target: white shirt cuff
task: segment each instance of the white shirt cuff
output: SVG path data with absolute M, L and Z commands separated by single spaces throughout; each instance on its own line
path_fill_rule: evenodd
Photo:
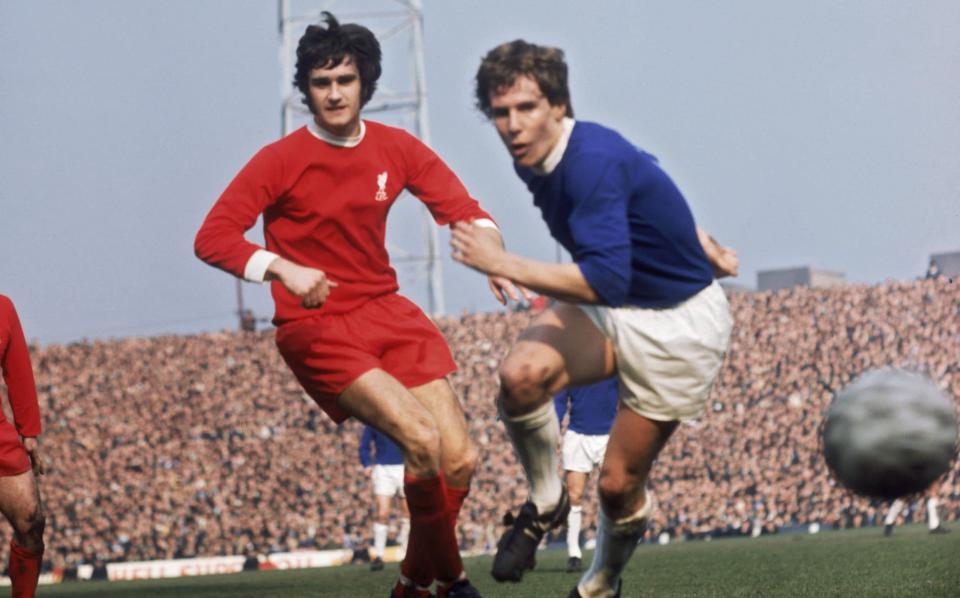
M 280 256 L 262 249 L 258 249 L 249 259 L 245 267 L 243 277 L 246 281 L 261 283 L 265 282 L 265 277 L 267 269 L 272 262 Z
M 472 224 L 480 227 L 487 228 L 492 228 L 498 231 L 500 230 L 496 223 L 490 219 L 486 218 L 482 218 L 473 221 Z

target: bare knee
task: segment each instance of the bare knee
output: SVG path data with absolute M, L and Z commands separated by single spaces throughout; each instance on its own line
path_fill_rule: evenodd
M 477 468 L 479 461 L 479 453 L 475 445 L 468 440 L 464 449 L 456 455 L 445 456 L 444 472 L 447 479 L 450 483 L 457 487 L 464 487 L 468 486 Z
M 623 518 L 637 512 L 642 506 L 644 480 L 623 471 L 614 472 L 606 470 L 601 472 L 598 491 L 601 505 L 605 513 L 614 518 Z
M 20 545 L 35 552 L 43 549 L 43 536 L 46 520 L 45 514 L 37 506 L 22 516 L 15 516 L 11 522 L 14 529 L 15 538 Z
M 375 495 L 375 522 L 380 523 L 388 523 L 390 512 L 390 502 L 393 500 L 380 495 Z
M 568 493 L 570 502 L 572 506 L 580 506 L 582 499 L 582 490 L 578 489 L 572 488 L 568 485 Z
M 440 435 L 435 422 L 427 417 L 414 419 L 404 430 L 400 443 L 405 455 L 405 463 L 410 474 L 419 477 L 434 475 L 438 472 L 440 459 Z
M 549 396 L 549 382 L 547 368 L 543 367 L 539 368 L 529 361 L 513 360 L 508 358 L 500 367 L 499 374 L 501 385 L 500 401 L 503 412 L 510 416 L 517 416 L 531 412 L 544 402 Z

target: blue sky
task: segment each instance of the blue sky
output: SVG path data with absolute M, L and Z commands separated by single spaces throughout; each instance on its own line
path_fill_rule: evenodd
M 431 144 L 501 223 L 510 249 L 534 258 L 553 259 L 556 249 L 494 132 L 472 106 L 472 77 L 482 55 L 495 44 L 520 37 L 566 49 L 576 117 L 610 125 L 656 156 L 684 192 L 700 224 L 741 253 L 741 284 L 754 285 L 757 270 L 803 265 L 845 272 L 849 280 L 868 283 L 915 277 L 923 273 L 930 253 L 960 249 L 960 4 L 954 0 L 773 3 L 759 0 L 650 2 L 470 1 L 425 0 L 424 23 Z M 281 84 L 275 1 L 0 0 L 0 291 L 16 301 L 28 336 L 43 343 L 168 332 L 185 333 L 234 327 L 234 281 L 193 258 L 192 238 L 204 215 L 235 172 L 258 148 L 278 137 Z M 447 313 L 497 308 L 479 276 L 450 261 L 442 230 Z M 389 229 L 390 245 L 416 254 L 421 243 L 414 202 L 408 199 Z M 369 21 L 374 7 L 392 9 L 391 2 L 294 2 L 294 9 L 328 7 L 345 20 Z M 399 266 L 403 292 L 424 303 L 425 279 L 408 266 Z M 245 298 L 261 317 L 271 313 L 267 288 L 245 285 Z M 402 41 L 384 42 L 388 65 L 403 57 Z M 385 77 L 392 82 L 404 78 L 403 64 Z

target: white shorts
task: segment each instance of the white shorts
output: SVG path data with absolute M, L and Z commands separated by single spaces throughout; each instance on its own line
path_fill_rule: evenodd
M 373 466 L 372 475 L 373 489 L 374 495 L 381 496 L 404 498 L 404 465 L 400 464 L 394 465 L 382 465 L 378 464 Z
M 724 292 L 715 280 L 710 286 L 677 306 L 662 309 L 629 307 L 614 308 L 596 305 L 578 305 L 615 346 L 620 383 L 620 399 L 625 405 L 644 417 L 661 421 L 688 420 L 697 418 L 702 414 L 712 384 L 721 366 L 730 340 L 732 319 Z
M 581 434 L 568 429 L 564 434 L 562 446 L 562 460 L 563 470 L 588 473 L 603 462 L 609 435 L 589 435 Z

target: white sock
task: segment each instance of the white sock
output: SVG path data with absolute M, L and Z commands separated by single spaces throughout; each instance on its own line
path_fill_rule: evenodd
M 467 579 L 467 575 L 464 569 L 457 578 L 451 581 L 445 582 L 436 579 L 436 584 L 438 591 L 442 588 L 446 588 L 461 580 Z
M 400 547 L 400 551 L 401 555 L 405 555 L 410 531 L 410 520 L 407 516 L 400 519 L 400 529 L 398 535 L 398 543 Z
M 582 522 L 582 506 L 572 506 L 567 519 L 567 538 L 568 556 L 573 557 L 582 558 L 582 553 L 579 544 L 579 538 Z
M 376 522 L 373 525 L 375 558 L 376 557 L 382 558 L 385 552 L 387 539 L 388 525 Z
M 884 521 L 884 525 L 894 525 L 904 505 L 903 501 L 899 499 L 895 499 L 891 504 L 888 511 Z
M 610 520 L 604 512 L 600 511 L 595 553 L 590 568 L 583 576 L 578 585 L 578 592 L 585 598 L 612 598 L 618 589 L 620 576 L 635 549 L 637 544 L 642 537 L 653 509 L 654 501 L 652 495 L 647 491 L 645 505 L 635 514 L 617 521 Z
M 530 499 L 536 506 L 540 514 L 551 511 L 559 502 L 562 491 L 562 483 L 558 471 L 557 447 L 559 443 L 559 425 L 553 402 L 549 401 L 533 412 L 516 417 L 510 417 L 501 411 L 501 417 L 525 472 L 530 485 Z
M 940 524 L 940 520 L 938 512 L 938 498 L 932 497 L 927 499 L 928 528 L 931 530 L 936 529 Z
M 419 586 L 421 585 L 417 584 L 410 579 L 401 574 L 399 576 L 399 580 L 402 585 L 409 587 L 413 587 L 418 590 L 425 591 L 429 591 L 430 587 Z

